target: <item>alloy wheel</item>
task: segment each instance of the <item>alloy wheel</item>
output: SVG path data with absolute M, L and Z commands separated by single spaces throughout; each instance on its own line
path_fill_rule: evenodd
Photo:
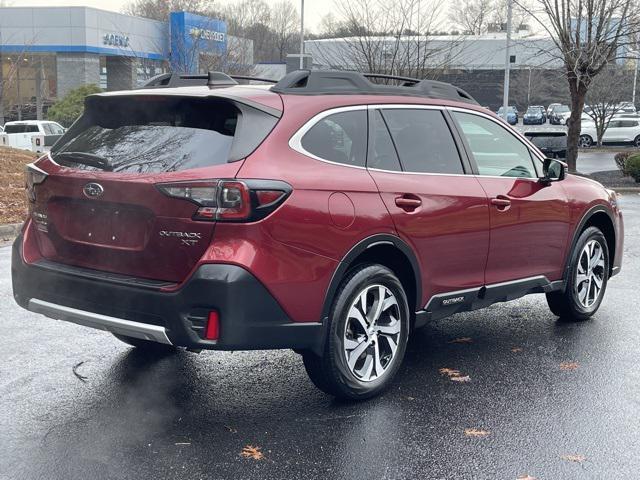
M 349 310 L 345 324 L 344 337 L 344 354 L 349 370 L 358 380 L 368 382 L 380 378 L 389 368 L 395 358 L 401 331 L 401 321 L 400 308 L 394 294 L 385 286 L 377 284 L 368 286 L 357 295 Z
M 590 240 L 584 247 L 579 256 L 574 287 L 577 299 L 581 306 L 585 308 L 590 308 L 598 301 L 603 286 L 606 267 L 604 253 L 602 245 L 596 240 Z
M 590 147 L 592 143 L 592 141 L 590 137 L 586 135 L 584 135 L 579 138 L 579 146 L 582 147 Z

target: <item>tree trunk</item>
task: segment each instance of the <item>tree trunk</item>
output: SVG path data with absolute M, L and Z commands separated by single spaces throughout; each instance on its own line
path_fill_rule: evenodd
M 568 127 L 567 148 L 567 162 L 569 172 L 576 172 L 577 166 L 578 146 L 581 129 L 581 117 L 585 101 L 587 90 L 587 86 L 577 78 L 569 78 L 569 87 L 571 98 L 571 115 L 567 122 Z

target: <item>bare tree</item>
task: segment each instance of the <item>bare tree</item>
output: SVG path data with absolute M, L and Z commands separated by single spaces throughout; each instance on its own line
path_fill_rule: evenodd
M 607 68 L 601 72 L 598 76 L 593 79 L 587 95 L 587 99 L 589 103 L 589 109 L 585 109 L 585 113 L 589 116 L 594 123 L 597 137 L 597 144 L 601 147 L 603 137 L 614 115 L 621 111 L 621 102 L 630 98 L 629 78 L 625 78 L 624 71 L 618 68 Z
M 430 34 L 438 29 L 442 11 L 441 7 L 442 3 L 435 0 L 398 0 L 391 3 L 381 0 L 336 0 L 335 11 L 341 20 L 337 22 L 323 22 L 323 25 L 333 27 L 335 32 L 323 32 L 323 37 L 339 39 L 330 41 L 316 41 L 311 46 L 318 60 L 334 68 L 354 69 L 362 71 L 420 77 L 431 75 L 439 67 L 450 65 L 460 52 L 459 41 L 453 40 L 439 44 L 437 49 L 431 39 Z
M 450 6 L 449 15 L 450 22 L 465 33 L 476 35 L 486 33 L 488 24 L 495 10 L 495 0 L 454 0 Z
M 198 14 L 208 15 L 213 13 L 211 6 L 212 2 L 205 0 L 133 0 L 124 7 L 123 11 L 128 14 L 163 21 L 167 21 L 169 17 L 170 12 L 175 11 L 186 11 Z
M 297 28 L 299 19 L 298 12 L 294 5 L 289 0 L 282 0 L 275 4 L 272 8 L 270 25 L 275 37 L 277 53 L 280 61 L 284 61 L 288 48 L 292 48 L 292 42 L 297 33 Z
M 530 0 L 517 0 L 512 6 L 512 27 L 513 31 L 517 31 L 528 25 L 530 18 L 528 12 L 530 8 Z M 511 0 L 495 0 L 492 2 L 494 7 L 492 11 L 490 22 L 506 26 L 507 18 L 508 2 Z M 574 0 L 565 0 L 569 2 Z
M 581 129 L 581 117 L 586 97 L 594 79 L 605 68 L 620 59 L 630 56 L 629 47 L 640 28 L 640 13 L 637 0 L 532 0 L 533 7 L 523 7 L 547 32 L 551 38 L 554 46 L 552 54 L 562 60 L 568 83 L 571 101 L 571 116 L 568 121 L 568 137 L 567 160 L 570 171 L 575 171 L 578 151 L 578 142 Z
M 241 2 L 232 4 L 223 10 L 222 14 L 227 23 L 229 34 L 239 37 L 250 39 L 253 41 L 254 56 L 257 61 L 270 60 L 272 57 L 273 48 L 275 43 L 273 33 L 270 28 L 271 18 L 271 10 L 266 2 L 262 0 L 244 0 Z

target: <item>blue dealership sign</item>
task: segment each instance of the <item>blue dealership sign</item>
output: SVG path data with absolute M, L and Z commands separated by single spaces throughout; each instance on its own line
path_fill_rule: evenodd
M 184 73 L 198 73 L 201 55 L 210 55 L 223 57 L 227 50 L 227 26 L 224 21 L 186 12 L 170 12 L 170 60 L 173 71 Z

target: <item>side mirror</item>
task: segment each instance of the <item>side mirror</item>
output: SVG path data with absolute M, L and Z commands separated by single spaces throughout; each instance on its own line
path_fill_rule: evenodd
M 567 164 L 559 160 L 550 158 L 545 158 L 543 164 L 543 175 L 540 179 L 541 182 L 547 184 L 556 181 L 560 181 L 564 179 L 566 175 Z

